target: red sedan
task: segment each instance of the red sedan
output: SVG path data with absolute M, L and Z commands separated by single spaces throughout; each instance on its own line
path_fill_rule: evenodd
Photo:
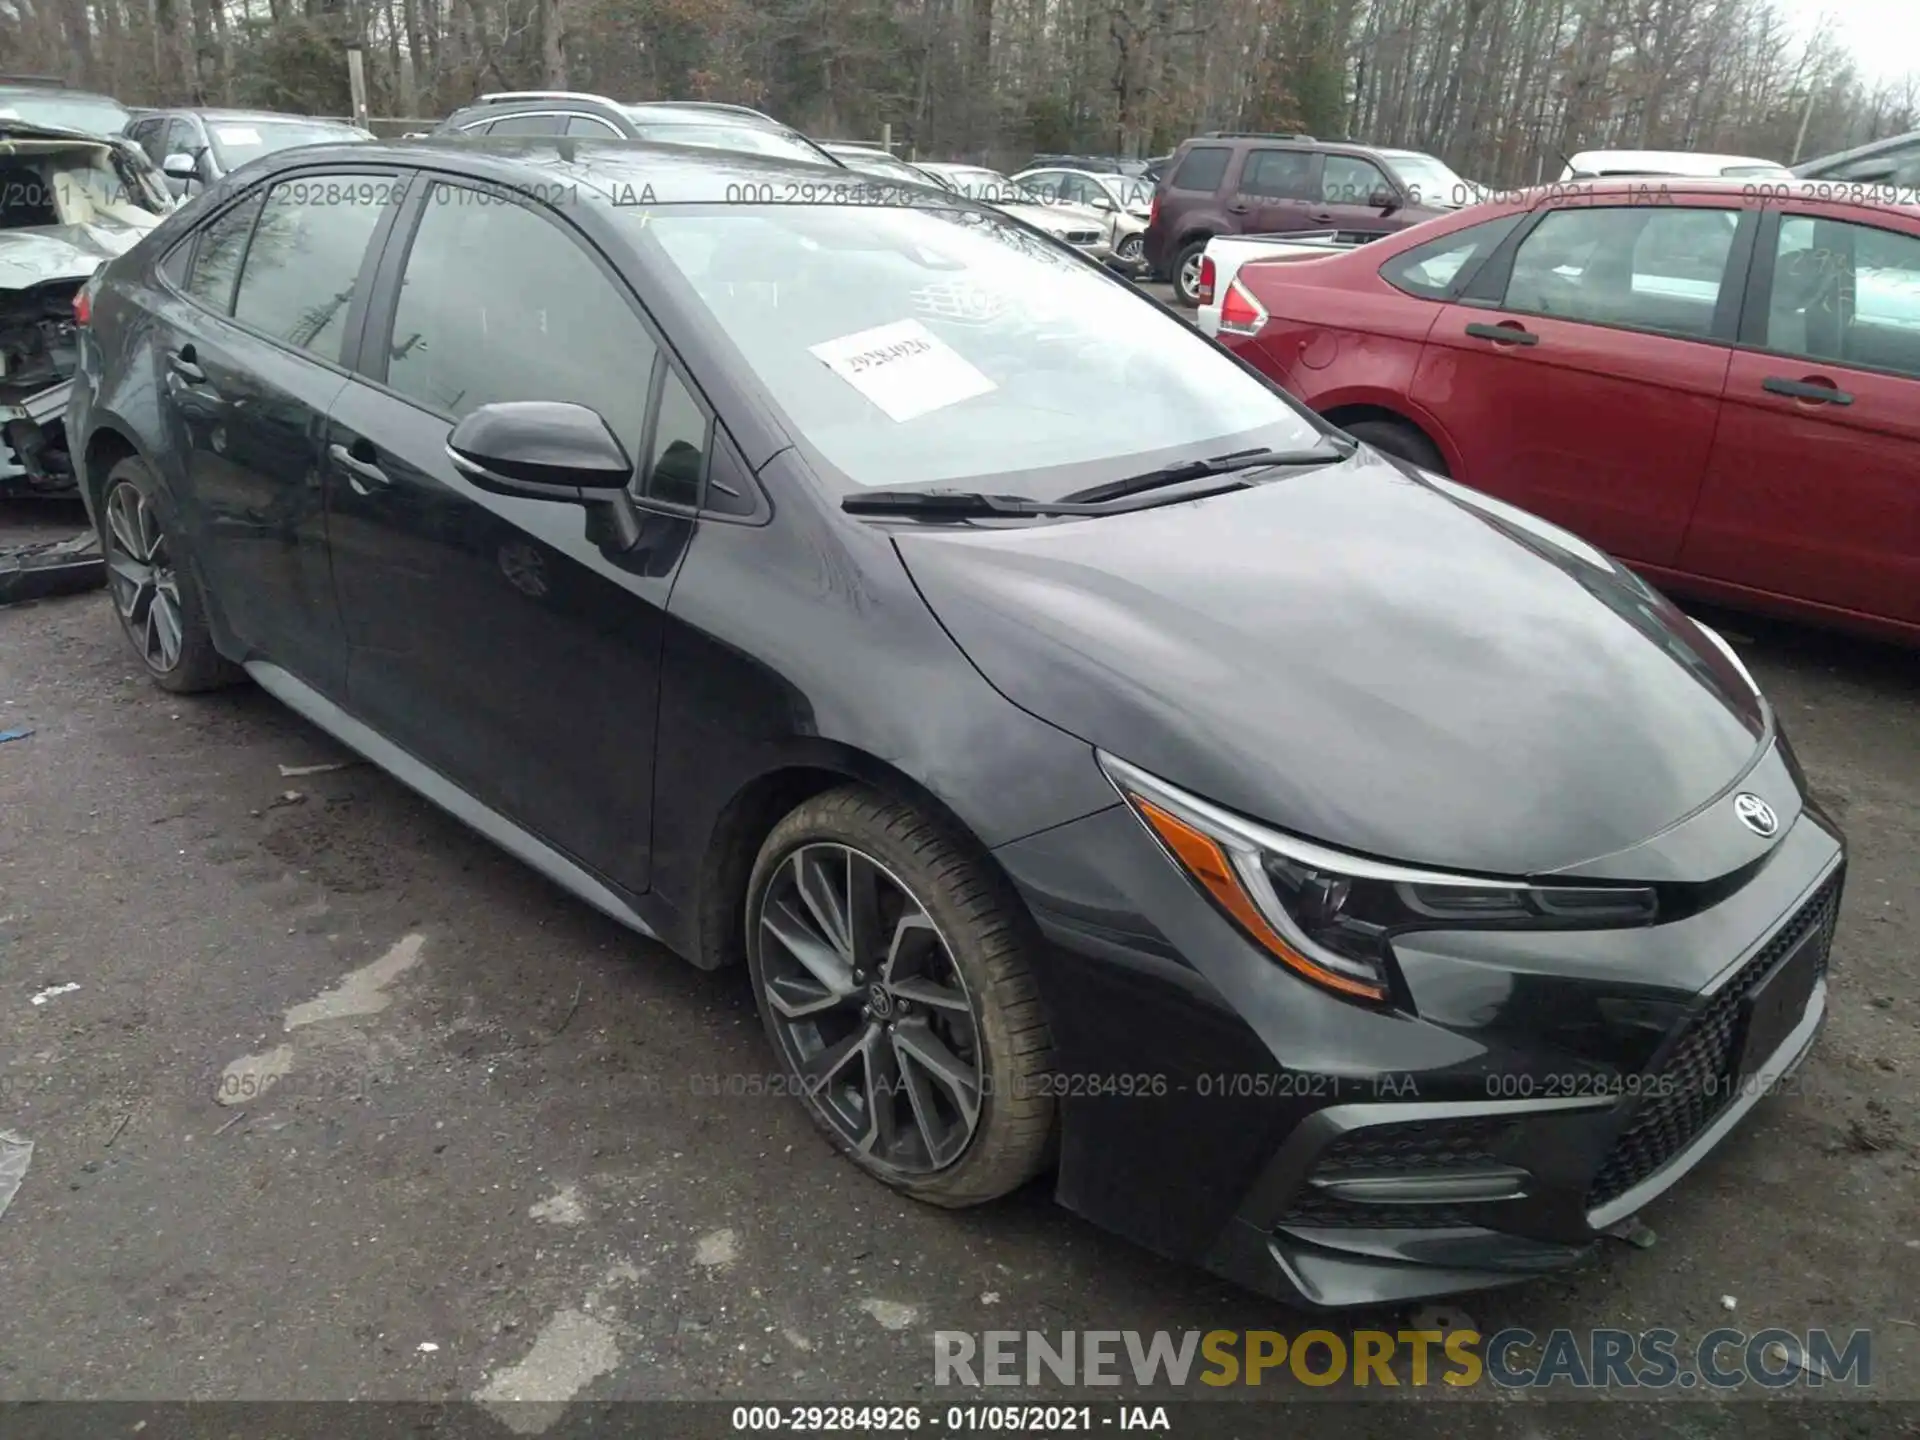
M 1220 340 L 1356 437 L 1560 523 L 1675 591 L 1920 642 L 1920 209 L 1913 196 L 1808 182 L 1637 180 L 1550 187 L 1469 209 L 1332 257 L 1243 265 L 1222 301 Z

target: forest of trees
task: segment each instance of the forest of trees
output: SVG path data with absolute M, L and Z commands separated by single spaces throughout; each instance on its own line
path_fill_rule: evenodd
M 1920 127 L 1920 78 L 1870 86 L 1828 28 L 1799 35 L 1774 0 L 0 0 L 0 71 L 54 74 L 136 104 L 233 104 L 337 115 L 348 113 L 346 48 L 364 46 L 372 114 L 436 118 L 486 90 L 537 87 L 589 89 L 625 99 L 702 98 L 755 104 L 818 136 L 873 140 L 889 125 L 898 148 L 921 156 L 1017 163 L 1036 151 L 1154 154 L 1205 128 L 1295 129 L 1433 151 L 1474 180 L 1507 186 L 1558 173 L 1560 155 L 1598 146 L 1727 150 L 1790 161 Z

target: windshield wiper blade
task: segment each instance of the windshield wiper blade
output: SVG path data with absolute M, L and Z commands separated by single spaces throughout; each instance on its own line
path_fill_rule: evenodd
M 1297 451 L 1254 449 L 1203 459 L 1180 463 L 1085 489 L 1063 497 L 1064 502 L 1089 503 L 1110 500 L 1203 478 L 1259 468 L 1332 464 L 1350 458 L 1353 450 L 1329 439 L 1321 445 Z
M 953 490 L 882 489 L 846 495 L 841 501 L 842 508 L 846 513 L 918 515 L 933 518 L 955 518 L 1099 513 L 1096 507 L 1034 500 L 1022 497 Z

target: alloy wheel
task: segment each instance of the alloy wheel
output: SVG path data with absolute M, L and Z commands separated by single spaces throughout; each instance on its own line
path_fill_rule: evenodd
M 173 670 L 180 660 L 183 641 L 179 580 L 167 548 L 166 536 L 151 502 L 136 485 L 122 482 L 111 491 L 106 502 L 109 577 L 115 605 L 124 625 L 151 669 L 163 673 Z
M 981 1045 L 971 996 L 945 938 L 925 907 L 899 878 L 871 857 L 842 844 L 816 843 L 799 847 L 780 864 L 763 892 L 757 916 L 762 991 L 786 1058 L 802 1082 L 802 1095 L 848 1144 L 876 1167 L 904 1175 L 924 1175 L 945 1169 L 963 1156 L 980 1123 L 983 1093 Z
M 1182 292 L 1188 296 L 1198 296 L 1203 259 L 1199 253 L 1195 253 L 1180 266 L 1179 282 Z
M 1118 246 L 1117 255 L 1121 260 L 1131 263 L 1139 260 L 1143 252 L 1143 236 L 1136 234 L 1123 238 Z

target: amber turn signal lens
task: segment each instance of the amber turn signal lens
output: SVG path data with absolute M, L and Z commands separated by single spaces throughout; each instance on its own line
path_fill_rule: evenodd
M 1376 1000 L 1386 998 L 1384 989 L 1334 972 L 1314 962 L 1285 939 L 1266 919 L 1241 882 L 1228 855 L 1216 840 L 1137 794 L 1129 794 L 1132 803 L 1177 860 L 1242 929 L 1290 969 L 1321 986 L 1346 994 Z

